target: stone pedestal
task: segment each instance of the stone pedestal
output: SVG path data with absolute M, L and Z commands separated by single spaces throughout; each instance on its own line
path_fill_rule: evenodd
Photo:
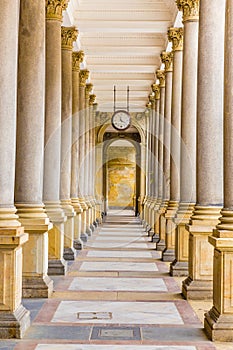
M 46 212 L 50 219 L 53 224 L 53 228 L 49 230 L 48 235 L 48 241 L 49 245 L 48 250 L 48 275 L 65 275 L 67 270 L 67 262 L 63 259 L 64 243 L 64 223 L 67 219 L 64 213 L 59 202 L 47 202 L 45 208 Z
M 178 208 L 179 204 L 178 202 L 170 200 L 165 214 L 164 215 L 166 222 L 165 244 L 166 248 L 164 250 L 162 254 L 162 260 L 164 261 L 168 261 L 172 262 L 175 258 L 175 235 L 176 225 L 173 220 Z
M 22 293 L 22 246 L 28 241 L 28 235 L 24 233 L 23 227 L 13 228 L 0 228 L 0 286 L 1 284 L 0 293 L 0 298 L 1 302 L 0 309 L 0 339 L 21 338 L 23 337 L 27 329 L 30 325 L 30 313 L 25 309 L 21 303 Z
M 175 217 L 174 221 L 176 225 L 175 242 L 175 259 L 170 266 L 170 274 L 173 276 L 188 276 L 188 264 L 189 242 L 189 233 L 186 228 L 189 223 L 194 208 L 194 204 L 180 203 L 179 208 Z

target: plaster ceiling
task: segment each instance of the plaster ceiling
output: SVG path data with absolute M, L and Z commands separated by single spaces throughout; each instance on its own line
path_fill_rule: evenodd
M 85 51 L 85 66 L 90 72 L 90 80 L 94 86 L 94 92 L 97 96 L 98 108 L 103 111 L 112 111 L 113 107 L 113 88 L 116 84 L 117 94 L 117 108 L 127 107 L 127 86 L 130 87 L 130 111 L 144 110 L 145 106 L 148 101 L 148 96 L 151 92 L 151 85 L 156 79 L 155 72 L 161 66 L 160 55 L 161 51 L 165 50 L 167 46 L 167 29 L 175 23 L 178 11 L 175 0 L 70 0 L 68 8 L 64 16 L 64 25 L 75 25 L 79 31 L 79 37 L 76 45 L 76 49 Z

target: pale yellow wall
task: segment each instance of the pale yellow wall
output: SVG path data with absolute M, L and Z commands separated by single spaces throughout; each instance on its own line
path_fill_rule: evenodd
M 135 153 L 135 147 L 117 147 L 111 146 L 108 150 L 108 203 L 109 207 L 122 207 L 133 206 L 133 197 L 135 193 L 136 172 Z

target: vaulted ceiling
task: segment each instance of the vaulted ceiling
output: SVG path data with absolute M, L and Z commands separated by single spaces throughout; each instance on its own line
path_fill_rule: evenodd
M 175 0 L 70 0 L 68 8 L 64 17 L 64 21 L 65 25 L 75 25 L 79 31 L 79 38 L 77 44 L 77 49 L 82 49 L 85 53 L 85 66 L 90 70 L 90 80 L 93 84 L 100 110 L 109 111 L 113 110 L 113 87 L 116 86 L 117 92 L 117 108 L 125 108 L 127 105 L 127 85 L 130 89 L 130 110 L 144 110 L 151 90 L 151 84 L 156 81 L 155 72 L 161 66 L 160 55 L 162 50 L 166 49 L 167 43 L 167 29 L 175 23 L 178 11 Z

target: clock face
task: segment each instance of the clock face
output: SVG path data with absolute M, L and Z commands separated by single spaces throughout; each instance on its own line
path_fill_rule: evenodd
M 119 110 L 114 113 L 112 117 L 112 124 L 115 129 L 119 130 L 123 130 L 127 129 L 130 125 L 130 115 L 127 111 L 121 110 Z

